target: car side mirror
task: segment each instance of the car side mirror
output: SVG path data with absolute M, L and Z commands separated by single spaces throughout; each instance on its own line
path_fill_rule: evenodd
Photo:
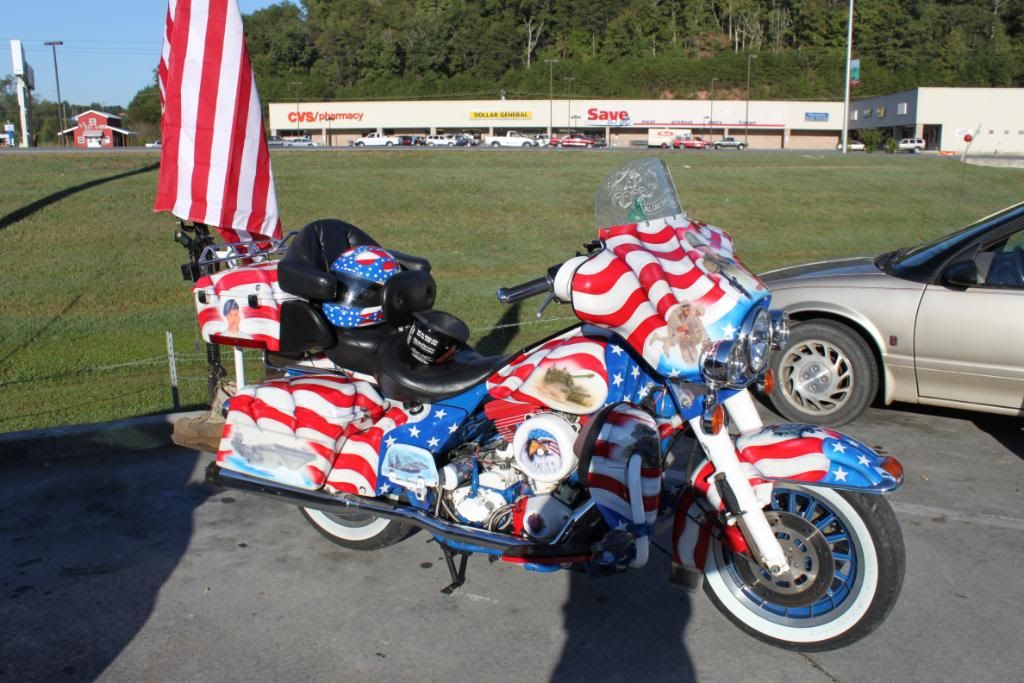
M 942 275 L 941 279 L 944 284 L 956 287 L 969 287 L 979 285 L 977 264 L 972 260 L 961 260 L 953 263 L 946 267 Z

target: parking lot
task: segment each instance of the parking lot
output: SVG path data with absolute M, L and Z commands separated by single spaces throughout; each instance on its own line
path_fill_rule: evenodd
M 620 680 L 725 681 L 754 679 L 769 681 L 1018 680 L 1024 657 L 1019 647 L 1024 620 L 1024 587 L 1017 570 L 1024 543 L 1024 438 L 1019 420 L 910 408 L 871 411 L 846 431 L 905 461 L 908 482 L 891 500 L 904 527 L 909 569 L 900 602 L 887 622 L 871 637 L 842 651 L 805 655 L 774 649 L 744 635 L 718 614 L 703 595 L 690 596 L 667 584 L 668 560 L 658 553 L 644 570 L 600 580 L 563 573 L 542 575 L 473 557 L 467 584 L 451 598 L 438 593 L 448 578 L 439 550 L 421 533 L 385 551 L 362 554 L 334 546 L 305 524 L 296 510 L 264 499 L 210 490 L 201 480 L 208 457 L 177 448 L 135 452 L 103 448 L 93 456 L 2 466 L 0 477 L 0 622 L 5 626 L 0 652 L 0 681 L 129 680 L 390 680 L 399 681 Z

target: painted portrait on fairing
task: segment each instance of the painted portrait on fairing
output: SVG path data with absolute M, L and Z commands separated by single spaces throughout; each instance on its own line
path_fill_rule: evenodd
M 708 335 L 701 318 L 706 310 L 701 306 L 695 305 L 688 301 L 684 301 L 669 309 L 666 318 L 666 332 L 659 340 L 662 344 L 664 355 L 673 357 L 673 350 L 677 351 L 685 363 L 690 364 L 696 363 L 701 350 L 708 340 Z
M 225 335 L 235 338 L 248 339 L 252 336 L 241 330 L 241 323 L 243 319 L 240 306 L 235 299 L 228 299 L 224 304 L 222 308 L 222 314 L 227 328 L 221 333 Z

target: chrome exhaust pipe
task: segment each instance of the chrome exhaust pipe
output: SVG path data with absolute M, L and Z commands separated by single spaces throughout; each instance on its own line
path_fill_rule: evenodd
M 347 493 L 333 494 L 302 489 L 261 479 L 220 467 L 214 461 L 206 468 L 206 481 L 213 485 L 257 494 L 302 507 L 331 512 L 342 510 L 355 510 L 411 524 L 432 533 L 457 542 L 519 555 L 528 549 L 553 548 L 553 546 L 515 537 L 451 523 L 440 520 L 417 508 L 387 500 L 365 497 Z

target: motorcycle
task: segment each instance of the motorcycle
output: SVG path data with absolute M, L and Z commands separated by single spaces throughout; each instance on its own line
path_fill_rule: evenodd
M 787 342 L 788 316 L 769 308 L 771 293 L 740 261 L 725 230 L 686 217 L 665 163 L 649 158 L 628 161 L 607 175 L 595 197 L 596 240 L 537 279 L 496 292 L 506 305 L 544 294 L 539 316 L 553 302 L 570 305 L 580 322 L 511 356 L 480 357 L 467 343 L 469 332 L 462 320 L 433 308 L 435 289 L 427 260 L 381 248 L 366 232 L 341 221 L 317 221 L 268 249 L 208 246 L 184 271 L 195 280 L 194 295 L 203 337 L 210 343 L 260 348 L 283 376 L 239 389 L 226 406 L 226 423 L 208 482 L 297 505 L 308 522 L 329 539 L 352 550 L 379 550 L 423 529 L 439 542 L 452 578 L 446 594 L 463 585 L 467 556 L 476 552 L 538 572 L 569 570 L 602 576 L 645 566 L 660 522 L 671 520 L 671 581 L 693 591 L 704 590 L 718 609 L 741 629 L 766 642 L 798 651 L 842 648 L 881 625 L 898 598 L 906 564 L 899 522 L 883 496 L 903 483 L 901 463 L 840 432 L 810 424 L 763 425 L 750 389 L 770 390 L 769 354 Z M 329 265 L 343 253 L 353 253 L 364 266 L 395 270 L 374 293 L 381 305 L 356 328 L 333 327 L 330 303 L 366 295 L 334 277 Z

